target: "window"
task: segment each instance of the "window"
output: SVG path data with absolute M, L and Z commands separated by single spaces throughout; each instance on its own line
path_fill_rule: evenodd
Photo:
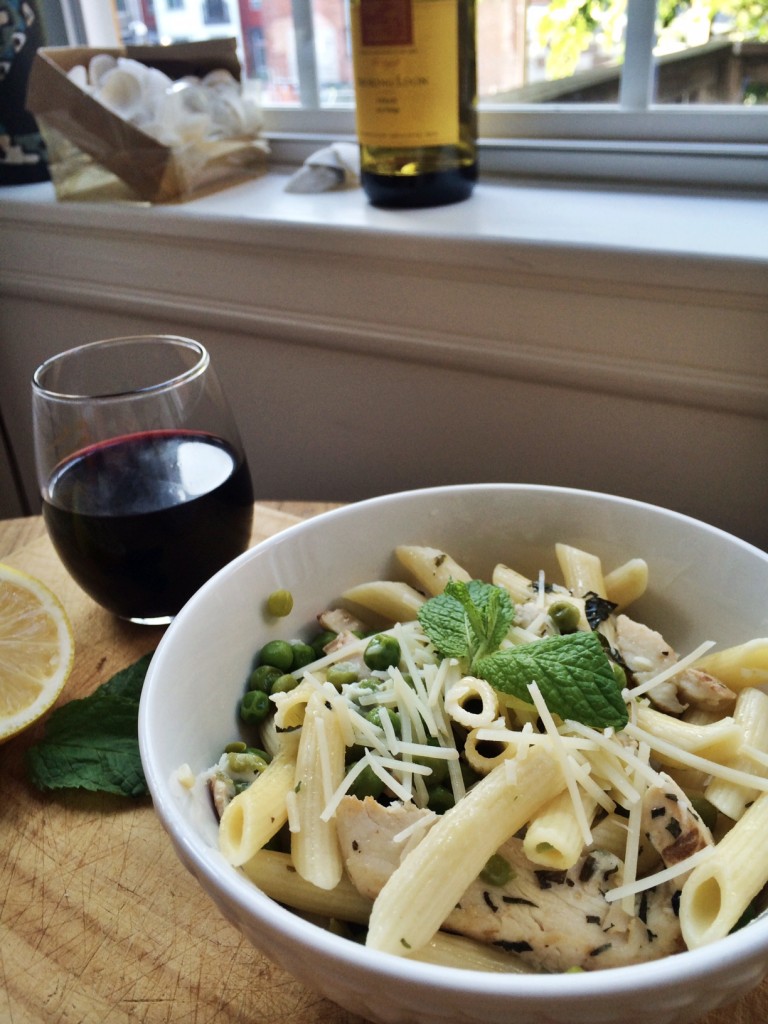
M 682 184 L 726 184 L 764 189 L 768 183 L 768 2 L 750 0 L 551 0 L 476 0 L 481 167 L 487 172 L 660 181 Z M 348 0 L 229 0 L 234 17 L 227 29 L 238 35 L 246 75 L 260 82 L 267 129 L 286 150 L 322 137 L 354 134 L 354 88 L 347 26 Z M 192 29 L 189 13 L 169 12 L 167 0 L 121 0 L 134 8 L 133 25 L 145 23 L 150 39 L 201 38 L 211 24 L 213 7 L 226 9 L 226 0 L 202 0 L 206 24 Z M 79 0 L 83 7 L 101 1 Z
M 226 0 L 203 0 L 202 6 L 203 12 L 203 22 L 207 25 L 214 25 L 229 24 L 231 20 L 228 6 Z

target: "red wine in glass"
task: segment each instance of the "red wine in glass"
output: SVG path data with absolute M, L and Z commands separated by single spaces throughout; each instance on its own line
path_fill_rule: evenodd
M 144 432 L 103 442 L 79 451 L 56 468 L 43 495 L 43 513 L 52 542 L 75 581 L 100 604 L 123 618 L 158 618 L 175 614 L 203 583 L 247 546 L 252 520 L 253 492 L 247 465 L 225 441 L 198 431 L 168 431 Z

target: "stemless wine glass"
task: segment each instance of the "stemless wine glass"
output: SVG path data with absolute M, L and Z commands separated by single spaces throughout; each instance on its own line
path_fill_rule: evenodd
M 209 577 L 248 546 L 253 516 L 253 486 L 238 431 L 206 349 L 197 341 L 175 336 L 139 336 L 93 342 L 56 355 L 36 369 L 32 383 L 35 454 L 45 522 L 53 544 L 72 578 L 98 603 L 121 618 L 150 625 L 168 623 L 187 600 Z

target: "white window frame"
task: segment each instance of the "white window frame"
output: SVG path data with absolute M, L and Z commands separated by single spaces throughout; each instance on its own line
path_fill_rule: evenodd
M 653 41 L 655 5 L 647 0 L 628 0 L 628 29 L 618 104 L 556 104 L 479 107 L 480 173 L 526 179 L 614 181 L 642 185 L 768 191 L 768 107 L 686 106 L 657 105 L 652 102 L 654 63 L 646 58 Z M 310 0 L 294 0 L 299 54 L 301 108 L 264 108 L 265 129 L 276 161 L 299 164 L 318 145 L 333 139 L 355 139 L 354 108 L 319 108 Z M 116 45 L 115 24 L 109 0 L 60 0 L 70 41 L 99 45 Z

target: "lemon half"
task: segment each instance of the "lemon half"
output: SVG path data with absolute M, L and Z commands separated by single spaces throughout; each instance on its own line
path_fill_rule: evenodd
M 74 654 L 74 639 L 70 621 L 58 598 L 40 581 L 0 562 L 0 743 L 29 726 L 53 704 L 70 675 Z

